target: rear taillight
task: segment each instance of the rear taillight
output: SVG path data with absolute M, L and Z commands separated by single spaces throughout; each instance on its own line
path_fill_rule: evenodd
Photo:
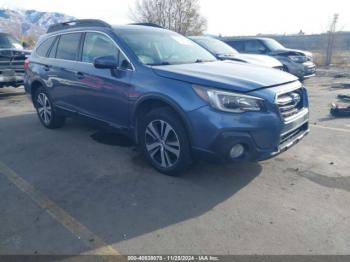
M 29 68 L 29 59 L 25 59 L 24 62 L 24 69 L 26 72 Z

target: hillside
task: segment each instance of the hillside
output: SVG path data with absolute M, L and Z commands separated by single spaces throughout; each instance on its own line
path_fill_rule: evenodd
M 29 37 L 35 39 L 45 32 L 50 25 L 57 23 L 74 19 L 74 17 L 68 16 L 64 14 L 53 12 L 42 12 L 34 10 L 10 9 L 0 9 L 0 31 L 10 33 L 18 38 Z

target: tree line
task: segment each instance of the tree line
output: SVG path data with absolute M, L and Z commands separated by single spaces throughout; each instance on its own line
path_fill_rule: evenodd
M 130 18 L 137 23 L 153 23 L 163 27 L 177 32 L 184 35 L 201 35 L 207 28 L 207 20 L 201 15 L 198 0 L 137 0 L 133 9 L 130 10 Z

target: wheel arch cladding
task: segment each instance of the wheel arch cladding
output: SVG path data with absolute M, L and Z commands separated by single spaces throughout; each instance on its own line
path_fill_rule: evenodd
M 34 104 L 34 97 L 36 92 L 39 88 L 44 86 L 39 80 L 35 80 L 31 83 L 30 88 L 31 97 Z
M 138 124 L 140 117 L 145 115 L 152 110 L 156 108 L 167 107 L 171 109 L 178 116 L 180 120 L 183 124 L 189 139 L 190 143 L 192 143 L 192 138 L 191 125 L 186 116 L 186 114 L 177 103 L 168 98 L 161 96 L 153 95 L 149 95 L 144 97 L 137 101 L 132 112 L 132 122 L 134 126 L 135 134 L 135 140 L 138 144 Z

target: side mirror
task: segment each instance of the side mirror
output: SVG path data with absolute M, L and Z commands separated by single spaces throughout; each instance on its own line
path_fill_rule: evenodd
M 113 56 L 102 56 L 100 57 L 96 57 L 93 62 L 94 67 L 101 69 L 118 69 L 118 63 L 117 59 Z
M 29 48 L 29 44 L 26 42 L 22 42 L 22 45 L 24 49 Z

